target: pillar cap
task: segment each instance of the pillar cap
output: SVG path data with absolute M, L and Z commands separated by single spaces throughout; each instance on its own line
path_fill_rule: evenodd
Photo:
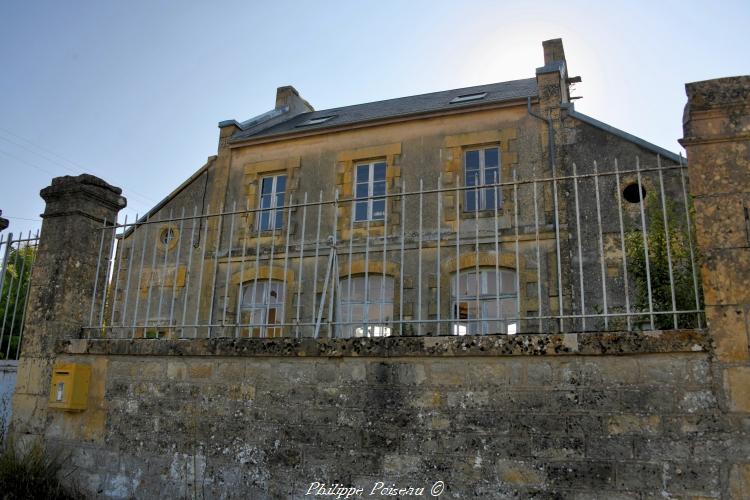
M 126 206 L 127 202 L 126 198 L 121 196 L 122 190 L 93 175 L 87 174 L 83 174 L 76 176 L 65 176 L 53 178 L 51 185 L 41 190 L 40 195 L 47 203 L 43 217 L 47 217 L 63 215 L 71 213 L 85 213 L 92 215 L 102 209 L 106 211 L 118 211 Z M 95 218 L 99 218 L 98 212 Z

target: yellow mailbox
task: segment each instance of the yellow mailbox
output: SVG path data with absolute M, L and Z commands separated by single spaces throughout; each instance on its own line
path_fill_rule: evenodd
M 81 411 L 86 409 L 87 403 L 91 371 L 90 366 L 85 364 L 77 363 L 56 363 L 53 369 L 49 407 L 69 411 Z

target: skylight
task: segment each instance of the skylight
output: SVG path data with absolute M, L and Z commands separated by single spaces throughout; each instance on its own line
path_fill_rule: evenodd
M 336 115 L 330 115 L 328 116 L 318 117 L 312 118 L 296 126 L 299 127 L 320 124 L 335 118 Z
M 483 99 L 487 94 L 487 92 L 479 92 L 481 93 L 476 93 L 461 95 L 456 97 L 450 101 L 451 104 L 471 101 Z

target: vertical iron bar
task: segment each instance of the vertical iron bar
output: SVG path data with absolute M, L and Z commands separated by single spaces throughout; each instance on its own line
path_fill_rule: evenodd
M 405 235 L 405 226 L 406 222 L 405 215 L 405 203 L 406 199 L 405 192 L 405 180 L 403 180 L 401 188 L 401 211 L 400 215 L 401 231 L 400 254 L 400 273 L 399 284 L 400 288 L 399 293 L 399 319 L 400 335 L 404 334 L 403 312 L 404 298 L 404 257 Z
M 101 260 L 106 227 L 107 219 L 105 218 L 101 229 L 101 233 L 99 250 L 97 262 L 97 266 L 95 276 L 94 288 L 92 294 L 90 312 L 89 318 L 89 322 L 88 326 L 91 327 L 93 326 L 94 311 L 95 301 L 96 297 L 99 278 L 99 272 L 101 264 Z M 90 335 L 90 330 L 87 331 L 87 336 Z
M 123 328 L 125 325 L 127 314 L 127 307 L 129 299 L 130 287 L 130 281 L 133 267 L 134 267 L 135 250 L 137 245 L 137 239 L 136 224 L 138 220 L 138 214 L 136 214 L 132 228 L 132 236 L 133 240 L 129 246 L 129 253 L 127 266 L 128 268 L 123 304 L 121 311 L 121 320 L 120 324 Z M 123 232 L 123 242 L 127 231 L 127 226 L 125 226 Z M 123 245 L 123 254 L 125 249 Z
M 162 282 L 159 293 L 159 299 L 157 317 L 157 328 L 162 325 L 161 318 L 164 290 L 166 287 L 168 270 L 167 269 L 169 246 L 172 241 L 167 238 L 168 241 L 164 243 L 164 257 L 162 267 Z M 169 216 L 170 221 L 173 217 L 173 209 L 170 207 Z M 171 227 L 168 226 L 166 229 L 168 237 Z
M 246 262 L 246 255 L 248 235 L 250 227 L 249 221 L 252 214 L 250 213 L 249 200 L 246 200 L 244 232 L 242 234 L 242 248 L 240 270 L 240 277 L 238 285 L 237 298 L 235 316 L 235 337 L 240 337 L 240 330 L 242 298 L 244 282 L 244 270 Z
M 631 331 L 630 301 L 629 296 L 629 281 L 627 265 L 627 257 L 625 245 L 624 223 L 623 220 L 622 205 L 619 170 L 618 160 L 615 157 L 614 164 L 616 183 L 617 202 L 618 210 L 620 235 L 621 249 L 623 265 L 624 291 L 625 296 L 626 314 L 627 330 Z
M 519 229 L 519 217 L 518 194 L 518 190 L 517 173 L 515 169 L 513 171 L 513 186 L 514 208 L 514 225 L 515 247 L 515 260 L 516 270 L 515 274 L 516 280 L 515 286 L 516 290 L 516 311 L 517 315 L 516 322 L 516 329 L 515 333 L 520 333 L 521 329 L 521 320 L 520 299 L 521 295 L 520 288 L 520 252 Z
M 253 286 L 251 296 L 251 321 L 253 321 L 253 325 L 249 329 L 249 337 L 252 333 L 252 328 L 258 324 L 258 318 L 257 316 L 258 312 L 261 308 L 257 307 L 256 300 L 258 293 L 257 286 L 258 288 L 258 281 L 260 273 L 260 255 L 261 249 L 260 245 L 261 235 L 261 229 L 262 211 L 258 211 L 258 215 L 255 219 L 257 227 L 255 261 L 255 274 L 253 280 Z M 260 323 L 258 333 L 259 337 L 262 336 L 263 328 L 262 323 Z
M 385 329 L 383 317 L 383 312 L 385 288 L 386 273 L 387 259 L 386 261 L 387 251 L 388 227 L 388 205 L 391 199 L 387 198 L 384 201 L 384 218 L 383 241 L 383 246 L 381 286 L 380 294 L 379 313 L 378 322 L 379 320 L 379 327 L 383 329 L 381 333 L 385 334 Z
M 331 286 L 329 298 L 328 326 L 329 338 L 332 338 L 334 334 L 333 328 L 334 314 L 334 302 L 336 295 L 336 289 L 339 285 L 338 280 L 337 238 L 338 208 L 339 192 L 337 188 L 334 193 L 334 205 L 333 232 L 332 245 L 330 250 L 333 255 L 331 260 L 332 264 L 331 269 Z
M 183 291 L 184 298 L 183 299 L 183 309 L 181 317 L 181 334 L 181 338 L 186 338 L 185 331 L 186 317 L 188 301 L 190 280 L 192 273 L 192 260 L 193 250 L 195 247 L 195 234 L 199 219 L 197 216 L 197 205 L 194 205 L 194 210 L 192 220 L 191 238 L 189 242 L 189 250 L 188 261 L 186 269 L 186 279 Z M 201 293 L 199 289 L 197 293 Z
M 208 244 L 207 240 L 208 234 L 209 219 L 210 211 L 210 205 L 207 205 L 205 217 L 204 232 L 203 237 L 200 242 L 202 246 L 201 255 L 201 259 L 199 265 L 199 278 L 197 290 L 197 303 L 196 305 L 194 338 L 198 338 L 200 308 L 202 292 L 203 274 L 204 274 L 206 251 Z M 199 232 L 200 234 L 200 227 Z
M 477 321 L 475 324 L 478 329 L 477 333 L 484 334 L 484 326 L 483 315 L 481 310 L 480 295 L 482 284 L 480 279 L 479 260 L 479 221 L 480 201 L 482 193 L 478 187 L 481 179 L 477 178 L 475 190 L 475 259 L 475 312 Z
M 152 249 L 152 259 L 149 276 L 149 284 L 146 302 L 146 314 L 144 324 L 144 339 L 146 336 L 148 327 L 151 320 L 150 312 L 152 292 L 155 279 L 155 275 L 158 279 L 158 275 L 155 270 L 156 268 L 156 262 L 157 246 L 159 241 L 160 233 L 158 226 L 154 238 L 154 243 Z M 158 330 L 157 332 L 157 339 L 158 337 Z M 162 217 L 162 223 L 163 221 L 163 215 Z
M 12 233 L 8 233 L 8 235 L 4 241 L 2 237 L 0 237 L 0 250 L 5 246 L 5 250 L 2 262 L 0 265 L 0 293 L 3 289 L 4 279 L 10 247 L 10 242 L 12 239 Z
M 537 280 L 537 305 L 538 327 L 538 332 L 541 333 L 543 332 L 541 315 L 542 317 L 542 298 L 541 275 L 541 256 L 540 247 L 538 207 L 538 195 L 537 182 L 535 179 L 532 184 L 533 192 L 534 216 L 536 252 Z
M 13 288 L 13 284 L 15 280 L 15 276 L 11 274 L 11 279 L 6 296 L 5 301 L 6 307 L 3 316 L 2 326 L 0 329 L 0 347 L 4 339 L 5 329 L 8 314 L 10 307 L 9 308 Z M 15 261 L 15 268 L 18 269 L 18 261 L 19 253 L 17 252 L 14 257 Z M 12 249 L 13 240 L 10 237 L 7 243 L 12 252 Z M 19 237 L 19 248 L 20 246 L 20 240 L 24 238 L 22 232 Z M 20 282 L 20 276 L 19 278 L 19 284 Z M 12 332 L 11 335 L 12 338 Z
M 459 288 L 460 280 L 460 216 L 460 199 L 464 196 L 464 192 L 459 190 L 459 175 L 455 176 L 455 211 L 456 227 L 455 256 L 455 274 L 454 278 L 451 282 L 452 283 L 451 313 L 453 320 L 451 327 L 451 334 L 460 335 L 460 328 L 459 324 L 460 314 L 459 312 L 460 308 L 460 292 Z M 452 303 L 455 299 L 455 304 Z
M 317 219 L 317 224 L 315 245 L 314 273 L 312 287 L 312 302 L 311 319 L 315 322 L 317 291 L 317 285 L 319 261 L 320 235 L 321 226 L 322 210 L 323 202 L 322 204 L 323 194 L 322 189 L 319 193 L 319 197 Z
M 601 204 L 599 188 L 599 179 L 598 166 L 596 160 L 593 163 L 594 172 L 595 194 L 597 217 L 600 260 L 603 300 L 604 316 L 605 330 L 609 329 L 608 302 L 606 280 L 606 268 L 603 238 L 603 231 L 601 211 Z
M 100 333 L 106 334 L 106 329 L 104 323 L 104 317 L 107 299 L 108 286 L 110 282 L 110 270 L 113 270 L 115 245 L 117 225 L 117 218 L 116 216 L 112 229 L 112 233 L 111 244 L 106 254 L 109 255 L 105 271 L 105 278 L 102 289 L 102 299 L 100 307 L 99 322 L 99 328 L 104 330 Z M 114 286 L 112 289 L 113 294 L 117 294 Z M 114 311 L 114 300 L 111 304 Z
M 437 321 L 436 325 L 436 334 L 440 335 L 443 331 L 441 320 L 441 253 L 442 239 L 441 235 L 442 215 L 442 199 L 443 195 L 442 190 L 442 172 L 438 177 L 437 185 L 438 189 L 437 196 L 437 213 L 436 260 L 436 309 L 437 313 L 436 317 Z
M 175 260 L 175 267 L 173 279 L 172 294 L 170 302 L 169 324 L 170 332 L 170 337 L 174 337 L 177 329 L 173 327 L 173 322 L 176 297 L 176 286 L 179 274 L 181 252 L 185 215 L 185 208 L 183 205 L 181 212 L 180 224 L 178 232 L 177 249 Z
M 19 332 L 19 338 L 16 351 L 15 359 L 18 360 L 20 356 L 23 335 L 25 328 L 25 319 L 28 312 L 28 307 L 31 285 L 31 281 L 37 253 L 38 249 L 39 237 L 40 230 L 36 230 L 35 241 L 36 245 L 32 254 L 32 258 L 28 276 L 29 276 L 29 280 L 27 283 L 26 297 L 25 295 L 23 314 L 21 320 L 21 326 Z M 1 286 L 0 290 L 2 290 Z
M 369 337 L 369 303 L 370 299 L 369 288 L 369 253 L 370 231 L 371 222 L 370 218 L 372 214 L 371 211 L 372 204 L 368 208 L 368 217 L 366 223 L 365 248 L 365 284 L 364 289 L 365 305 L 363 311 L 363 319 L 362 317 L 364 331 L 363 332 L 363 336 Z M 368 203 L 373 202 L 370 199 Z
M 418 294 L 417 303 L 418 335 L 422 335 L 422 257 L 423 225 L 423 179 L 420 177 L 419 188 L 419 218 L 418 241 Z
M 224 286 L 225 290 L 223 302 L 222 317 L 222 336 L 226 336 L 226 313 L 229 300 L 230 276 L 232 265 L 232 257 L 234 230 L 236 215 L 236 199 L 232 206 L 232 214 L 230 222 L 230 231 L 227 248 L 227 261 Z
M 138 276 L 138 280 L 136 292 L 136 301 L 134 309 L 133 319 L 131 331 L 131 338 L 134 338 L 137 321 L 140 302 L 141 288 L 143 273 L 143 269 L 145 257 L 148 236 L 150 219 L 148 213 L 142 225 L 142 229 L 145 229 L 145 234 L 143 234 L 143 241 Z M 138 219 L 134 226 L 134 232 L 137 228 Z M 135 249 L 133 246 L 133 253 Z
M 356 212 L 356 201 L 352 201 L 351 215 L 350 219 L 349 236 L 348 263 L 347 288 L 347 320 L 346 327 L 348 336 L 354 336 L 354 332 L 356 328 L 352 320 L 352 300 L 351 296 L 352 280 L 352 269 L 353 247 L 354 233 L 353 229 Z
M 24 279 L 24 274 L 26 266 L 26 259 L 24 255 L 22 255 L 22 246 L 20 240 L 16 256 L 21 255 L 21 267 L 18 280 L 18 284 L 16 288 L 16 294 L 14 302 L 12 318 L 10 328 L 7 348 L 5 357 L 6 361 L 10 356 L 10 349 L 12 342 L 13 332 L 15 325 L 19 298 Z M 29 229 L 27 239 L 30 240 L 31 232 Z M 29 280 L 27 280 L 27 287 L 30 285 Z M 6 301 L 6 310 L 9 305 Z M 21 239 L 23 238 L 23 234 L 21 232 Z M 0 340 L 0 345 L 2 344 L 2 340 Z
M 555 214 L 555 231 L 556 253 L 558 296 L 559 331 L 561 332 L 565 331 L 563 322 L 564 310 L 564 306 L 562 280 L 561 250 L 560 245 L 560 230 L 559 217 L 558 194 L 555 163 L 554 156 L 551 163 L 552 169 L 552 176 L 553 198 Z
M 670 284 L 671 299 L 673 316 L 673 325 L 674 329 L 678 329 L 678 319 L 676 311 L 677 307 L 676 305 L 675 286 L 673 274 L 673 269 L 671 249 L 671 237 L 669 229 L 669 223 L 667 213 L 666 200 L 663 179 L 663 175 L 660 156 L 657 154 L 657 163 L 660 188 L 662 212 L 665 236 L 667 254 L 668 268 Z
M 291 218 L 291 211 L 293 203 L 293 194 L 290 193 L 289 203 L 287 207 L 287 228 L 285 240 L 285 248 L 283 270 L 283 278 L 285 283 L 284 288 L 284 295 L 281 308 L 281 318 L 282 324 L 286 324 L 286 306 L 287 300 L 291 300 L 291 295 L 287 278 L 289 254 L 289 245 L 291 225 L 292 221 Z M 283 332 L 286 327 L 282 327 L 282 332 Z M 282 219 L 283 217 L 283 208 L 282 210 Z
M 123 225 L 123 232 L 117 244 L 117 249 L 116 251 L 118 255 L 117 262 L 118 260 L 114 278 L 113 293 L 111 305 L 110 332 L 114 335 L 114 320 L 117 301 L 117 288 L 121 271 L 122 255 L 124 251 L 125 231 L 127 227 L 127 222 L 128 218 L 126 213 Z
M 578 190 L 578 180 L 576 168 L 576 164 L 573 162 L 573 179 L 575 202 L 576 221 L 577 241 L 578 256 L 579 278 L 581 308 L 582 330 L 586 331 L 586 320 L 585 297 L 584 288 L 583 265 L 583 260 L 581 236 L 580 212 Z
M 214 251 L 214 256 L 213 263 L 214 261 L 211 291 L 211 298 L 209 304 L 209 312 L 207 338 L 212 338 L 213 313 L 215 304 L 215 299 L 217 279 L 219 271 L 219 265 L 218 258 L 223 229 L 223 219 L 224 211 L 226 207 L 222 205 L 219 210 L 218 217 L 218 223 L 216 243 Z
M 308 204 L 308 194 L 306 191 L 304 195 L 301 232 L 300 237 L 300 247 L 298 271 L 297 290 L 296 318 L 295 321 L 296 325 L 295 334 L 296 339 L 300 337 L 300 326 L 301 294 L 303 283 L 303 274 L 304 268 L 303 264 L 304 258 L 305 234 L 306 226 L 306 215 Z
M 501 312 L 500 291 L 500 279 L 499 260 L 500 256 L 499 243 L 498 210 L 498 206 L 500 202 L 500 195 L 498 191 L 498 174 L 497 172 L 493 174 L 494 194 L 494 207 L 493 207 L 495 255 L 495 278 L 496 300 L 496 313 L 495 330 L 500 323 Z M 494 333 L 501 333 L 499 330 Z
M 647 280 L 647 291 L 648 295 L 650 324 L 651 330 L 655 329 L 654 321 L 650 266 L 650 253 L 648 243 L 648 236 L 645 215 L 645 200 L 642 195 L 643 191 L 639 157 L 636 157 L 636 168 L 640 202 L 640 212 L 642 228 L 642 235 L 644 247 L 644 252 Z
M 691 264 L 691 268 L 694 288 L 695 304 L 695 309 L 700 311 L 700 303 L 698 283 L 693 245 L 693 234 L 690 213 L 690 208 L 689 199 L 687 195 L 684 171 L 685 168 L 680 168 L 680 174 L 683 196 L 683 200 L 685 207 L 688 241 Z M 696 313 L 698 328 L 702 327 L 701 313 Z M 680 166 L 682 167 L 682 156 L 680 153 Z

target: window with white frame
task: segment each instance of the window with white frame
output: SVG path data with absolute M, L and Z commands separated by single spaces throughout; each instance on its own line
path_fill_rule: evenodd
M 464 211 L 470 212 L 486 210 L 493 210 L 501 204 L 501 191 L 497 186 L 483 188 L 482 186 L 491 186 L 500 181 L 500 149 L 496 146 L 483 148 L 466 150 L 464 154 L 464 185 L 468 188 L 474 187 L 474 189 L 466 189 L 464 194 L 465 200 Z
M 267 231 L 278 230 L 282 228 L 284 216 L 283 211 L 285 200 L 286 175 L 284 174 L 266 176 L 262 178 L 260 184 L 260 199 L 259 206 L 260 210 L 257 216 L 257 226 L 260 231 Z
M 374 197 L 386 195 L 386 163 L 382 161 L 375 162 L 357 164 L 355 168 L 355 221 L 364 221 L 383 220 L 385 216 L 385 198 L 372 199 Z
M 474 270 L 462 272 L 457 277 L 454 273 L 451 283 L 453 335 L 477 335 L 501 333 L 514 334 L 518 332 L 517 319 L 517 312 L 518 296 L 516 288 L 515 271 L 500 268 L 498 272 L 494 269 L 480 269 L 478 273 Z
M 285 283 L 277 280 L 259 279 L 247 283 L 243 286 L 242 301 L 242 310 L 250 313 L 249 321 L 251 336 L 264 337 L 272 337 L 281 336 L 282 331 L 283 315 L 285 296 Z
M 394 278 L 380 274 L 371 274 L 366 276 L 358 276 L 342 279 L 339 283 L 339 306 L 337 310 L 337 318 L 339 337 L 373 337 L 390 336 L 392 331 L 391 324 L 393 318 Z

